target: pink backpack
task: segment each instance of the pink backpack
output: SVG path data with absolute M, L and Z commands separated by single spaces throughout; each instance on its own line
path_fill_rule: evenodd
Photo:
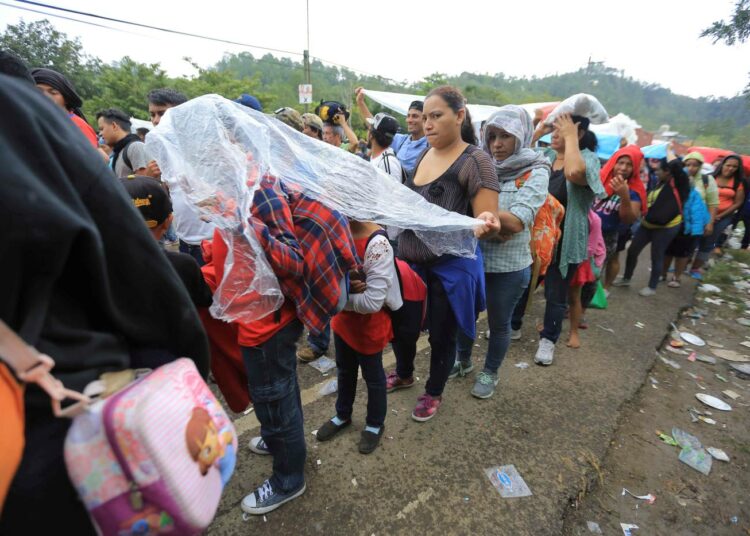
M 65 441 L 65 459 L 70 477 L 101 535 L 115 536 L 170 533 L 184 535 L 201 534 L 215 516 L 223 488 L 234 470 L 237 450 L 236 432 L 228 416 L 200 376 L 191 360 L 182 358 L 154 370 L 109 397 L 94 403 L 74 420 Z

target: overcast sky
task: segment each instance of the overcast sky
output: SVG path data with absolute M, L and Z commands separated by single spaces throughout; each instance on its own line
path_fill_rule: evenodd
M 741 92 L 750 78 L 750 42 L 732 48 L 698 36 L 713 21 L 730 17 L 735 0 L 632 0 L 625 2 L 594 0 L 494 2 L 475 0 L 384 0 L 372 2 L 310 0 L 310 55 L 361 71 L 398 80 L 416 81 L 436 71 L 455 75 L 463 71 L 521 76 L 537 76 L 574 71 L 585 65 L 590 56 L 639 80 L 660 85 L 689 96 L 734 96 Z M 47 0 L 48 4 L 167 28 L 300 53 L 306 47 L 306 0 L 215 0 L 197 3 L 152 0 L 129 0 L 125 2 L 98 2 L 79 0 Z M 102 28 L 0 5 L 0 26 L 46 18 L 70 36 L 79 36 L 87 52 L 109 62 L 127 55 L 141 62 L 159 63 L 172 75 L 195 74 L 182 57 L 188 56 L 201 65 L 210 66 L 228 52 L 250 51 L 257 58 L 266 52 L 100 21 L 96 22 L 125 32 Z M 47 10 L 5 0 L 20 7 Z M 94 20 L 67 14 L 82 20 Z

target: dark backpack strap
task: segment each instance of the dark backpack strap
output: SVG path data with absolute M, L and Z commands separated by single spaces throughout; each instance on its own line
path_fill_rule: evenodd
M 704 190 L 706 190 L 708 189 L 709 179 L 708 175 L 704 174 L 702 174 L 702 179 Z
M 674 179 L 672 179 L 669 183 L 670 186 L 677 203 L 679 212 L 681 216 L 683 213 L 683 204 L 678 191 L 674 183 Z
M 396 156 L 394 151 L 393 155 L 386 153 L 383 154 L 383 159 L 387 167 L 387 172 L 390 176 L 390 172 L 391 164 L 389 160 L 390 156 L 394 156 L 398 162 L 398 157 Z M 401 170 L 401 184 L 405 184 L 408 177 L 404 168 L 400 161 L 399 162 Z
M 135 141 L 132 141 L 129 143 L 122 149 L 121 154 L 123 161 L 126 165 L 131 171 L 131 172 L 135 172 L 135 168 L 134 170 L 130 160 L 127 153 L 129 146 Z

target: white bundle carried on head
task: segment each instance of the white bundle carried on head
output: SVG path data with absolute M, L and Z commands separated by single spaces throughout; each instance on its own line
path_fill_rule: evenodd
M 245 321 L 261 317 L 281 306 L 283 298 L 277 281 L 252 228 L 246 224 L 251 215 L 252 202 L 259 176 L 272 175 L 287 187 L 301 192 L 352 219 L 377 222 L 393 229 L 411 229 L 436 255 L 474 256 L 476 243 L 472 230 L 484 222 L 437 207 L 359 157 L 298 132 L 272 117 L 215 95 L 205 95 L 169 110 L 160 123 L 147 137 L 147 145 L 160 167 L 163 180 L 172 188 L 179 188 L 202 217 L 215 223 L 230 248 L 225 266 L 224 289 L 232 288 L 238 298 L 248 294 L 247 283 L 231 276 L 238 262 L 249 264 L 253 272 L 252 291 L 264 297 L 240 318 Z M 217 317 L 232 320 L 225 312 L 227 304 L 215 303 L 211 313 Z M 236 240 L 240 232 L 245 240 Z
M 588 118 L 592 124 L 601 124 L 606 123 L 609 119 L 607 111 L 597 98 L 589 94 L 581 93 L 566 98 L 549 114 L 544 123 L 551 126 L 561 114 L 568 113 L 572 115 L 577 115 Z

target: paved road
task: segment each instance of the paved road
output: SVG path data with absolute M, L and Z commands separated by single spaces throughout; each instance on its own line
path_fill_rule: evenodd
M 574 351 L 559 343 L 554 365 L 545 369 L 532 364 L 536 347 L 535 320 L 542 317 L 543 300 L 538 297 L 523 329 L 524 338 L 514 344 L 500 371 L 501 380 L 494 398 L 479 401 L 469 395 L 474 376 L 449 382 L 439 414 L 428 423 L 416 423 L 409 417 L 420 387 L 390 394 L 384 444 L 368 457 L 356 452 L 359 433 L 363 426 L 365 390 L 360 381 L 353 426 L 331 442 L 318 444 L 311 433 L 333 415 L 334 396 L 319 397 L 318 388 L 335 375 L 324 376 L 306 364 L 299 367 L 308 441 L 307 494 L 271 514 L 244 520 L 238 503 L 270 474 L 271 459 L 253 454 L 244 446 L 259 426 L 252 413 L 236 420 L 242 445 L 237 470 L 228 487 L 209 535 L 353 534 L 372 535 L 423 533 L 449 534 L 560 535 L 569 504 L 596 478 L 596 468 L 606 451 L 624 403 L 639 389 L 655 359 L 655 352 L 677 312 L 692 300 L 692 283 L 675 290 L 662 286 L 654 298 L 640 298 L 636 291 L 644 285 L 648 267 L 642 262 L 631 289 L 613 289 L 610 309 L 587 314 L 590 327 L 582 336 L 583 348 Z M 534 496 L 518 499 L 502 499 L 484 475 L 484 468 L 513 463 L 529 486 Z M 423 385 L 429 367 L 425 340 L 420 341 L 422 348 L 417 359 L 417 375 Z M 487 342 L 482 338 L 474 356 L 483 358 Z M 519 362 L 529 363 L 529 369 L 516 368 Z M 487 329 L 484 318 L 478 327 Z

